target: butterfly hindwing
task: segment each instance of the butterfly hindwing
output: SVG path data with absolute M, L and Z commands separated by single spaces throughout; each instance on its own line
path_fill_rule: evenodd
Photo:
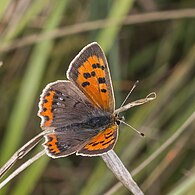
M 99 132 L 101 133 L 96 134 L 96 132 L 92 130 L 85 130 L 84 132 L 80 131 L 75 131 L 72 129 L 66 129 L 62 128 L 55 131 L 55 133 L 49 134 L 45 136 L 45 143 L 43 144 L 46 150 L 48 155 L 54 158 L 64 157 L 74 153 L 75 153 L 76 151 L 77 155 L 92 156 L 96 156 L 105 153 L 113 148 L 117 140 L 118 132 L 117 125 L 112 125 L 114 126 L 109 127 L 103 131 Z
M 69 136 L 67 134 L 66 136 L 67 132 L 65 132 L 62 134 L 55 133 L 51 134 L 45 136 L 45 143 L 43 144 L 46 150 L 48 155 L 54 158 L 64 157 L 74 153 L 77 151 L 81 144 L 81 141 L 78 139 L 73 139 Z
M 65 130 L 61 133 L 57 132 L 45 136 L 45 143 L 43 144 L 46 150 L 48 155 L 54 158 L 64 157 L 74 153 L 82 147 L 86 142 L 89 138 L 89 135 L 87 134 L 80 136 L 80 134 L 75 134 L 75 132 L 71 130 Z
M 99 108 L 112 113 L 114 111 L 115 107 L 114 97 L 110 74 L 107 61 L 103 52 L 99 45 L 96 43 L 92 43 L 81 50 L 81 51 L 75 58 L 71 63 L 69 68 L 67 72 L 67 77 L 88 97 L 95 106 L 99 107 Z
M 114 124 L 110 127 L 109 127 L 98 134 L 91 139 L 90 140 L 83 148 L 78 151 L 77 150 L 77 155 L 91 156 L 95 156 L 100 155 L 107 152 L 113 148 L 117 140 L 118 136 L 118 126 L 115 124 Z
M 107 128 L 104 132 L 98 133 L 99 131 L 98 130 L 90 129 L 82 129 L 77 126 L 69 126 L 55 129 L 54 132 L 45 136 L 45 143 L 43 144 L 46 150 L 48 155 L 54 158 L 62 157 L 67 156 L 78 151 L 79 156 L 80 155 L 86 155 L 91 156 L 101 154 L 112 148 L 116 140 L 117 134 L 116 129 L 115 127 Z M 100 141 L 100 146 L 99 144 Z
M 97 113 L 96 109 L 94 107 L 88 99 L 72 82 L 68 81 L 57 81 L 47 85 L 47 86 L 43 91 L 41 97 L 41 99 L 39 105 L 39 109 L 38 116 L 40 116 L 42 120 L 41 125 L 42 129 L 47 131 L 48 127 L 53 128 L 57 128 L 69 125 L 70 124 L 75 123 L 79 121 L 83 121 L 87 120 L 88 116 L 92 116 Z

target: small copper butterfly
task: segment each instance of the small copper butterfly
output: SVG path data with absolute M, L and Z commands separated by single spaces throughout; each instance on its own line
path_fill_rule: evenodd
M 119 115 L 120 112 L 123 112 L 135 106 L 141 105 L 156 98 L 156 94 L 153 92 L 146 96 L 146 98 L 137 100 L 124 105 L 125 102 L 137 84 L 134 85 L 122 104 L 121 107 L 115 110 L 115 102 L 110 73 L 107 61 L 103 51 L 99 45 L 95 42 L 83 48 L 70 64 L 67 73 L 66 72 L 68 80 L 61 80 L 48 84 L 43 91 L 40 97 L 38 116 L 41 117 L 41 127 L 43 131 L 32 139 L 17 151 L 0 170 L 0 177 L 2 177 L 13 165 L 17 160 L 23 158 L 41 139 L 43 135 L 46 138 L 44 143 L 45 151 L 40 152 L 24 164 L 10 175 L 4 182 L 0 183 L 0 189 L 17 174 L 36 160 L 46 152 L 48 156 L 55 158 L 64 157 L 74 153 L 85 156 L 97 156 L 105 153 L 112 149 L 116 143 L 118 135 L 118 127 L 121 122 L 125 123 Z M 143 136 L 143 134 L 127 124 L 129 126 Z
M 40 99 L 38 116 L 41 116 L 41 127 L 44 131 L 53 130 L 52 133 L 45 134 L 45 139 L 44 146 L 48 155 L 54 158 L 63 157 L 75 153 L 78 155 L 91 156 L 96 156 L 107 152 L 113 148 L 117 140 L 119 120 L 118 114 L 115 114 L 115 101 L 112 84 L 110 73 L 107 61 L 103 51 L 99 45 L 95 42 L 93 42 L 82 49 L 78 55 L 71 62 L 67 72 L 67 76 L 68 80 L 61 80 L 48 84 L 43 91 Z

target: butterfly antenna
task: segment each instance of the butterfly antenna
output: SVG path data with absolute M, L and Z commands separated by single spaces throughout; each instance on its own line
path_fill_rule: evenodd
M 119 120 L 120 122 L 126 125 L 135 131 L 140 135 L 143 137 L 145 136 L 144 133 L 141 132 L 136 129 L 127 123 L 122 120 Z
M 131 94 L 132 92 L 136 87 L 139 82 L 138 79 L 134 84 L 130 91 L 129 92 L 125 99 L 122 103 L 120 107 L 121 108 L 125 103 Z

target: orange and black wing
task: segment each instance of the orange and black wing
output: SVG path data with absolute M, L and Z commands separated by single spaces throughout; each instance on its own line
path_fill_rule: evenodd
M 76 84 L 76 85 L 90 100 L 94 105 L 100 109 L 113 113 L 115 108 L 115 103 L 112 84 L 111 81 L 110 73 L 107 61 L 105 56 L 100 46 L 96 43 L 91 43 L 82 49 L 81 51 L 75 58 L 71 63 L 69 68 L 67 72 L 67 76 L 69 80 Z
M 96 133 L 96 132 L 90 129 L 86 129 L 83 131 L 78 130 L 78 131 L 72 128 L 66 127 L 56 129 L 54 133 L 49 134 L 45 136 L 45 143 L 42 145 L 45 147 L 47 154 L 53 158 L 65 157 L 76 152 L 77 155 L 90 156 L 96 156 L 101 155 L 107 152 L 113 148 L 117 140 L 118 132 L 118 125 L 114 125 L 97 134 Z
M 55 130 L 54 133 L 53 133 L 46 135 L 45 136 L 45 141 L 43 145 L 45 147 L 47 154 L 53 158 L 65 157 L 76 152 L 86 145 L 86 144 L 90 139 L 96 135 L 96 132 L 90 129 L 91 130 L 79 131 L 79 128 L 78 131 L 73 128 L 69 127 L 63 127 Z
M 47 85 L 43 91 L 40 99 L 38 116 L 41 117 L 41 128 L 44 130 L 54 129 L 62 127 L 67 126 L 74 123 L 78 123 L 78 121 L 86 121 L 90 115 L 91 116 L 92 116 L 97 113 L 97 111 L 94 106 L 90 101 L 72 82 L 68 81 L 57 81 Z
M 118 136 L 118 125 L 114 124 L 110 127 L 109 127 L 98 134 L 91 139 L 90 140 L 85 146 L 76 153 L 77 155 L 90 156 L 96 156 L 101 155 L 107 152 L 113 148 L 117 140 Z

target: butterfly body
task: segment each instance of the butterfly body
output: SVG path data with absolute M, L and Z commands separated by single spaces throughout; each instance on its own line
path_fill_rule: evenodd
M 92 117 L 85 121 L 77 123 L 70 124 L 70 125 L 66 127 L 69 128 L 75 129 L 76 128 L 82 130 L 88 129 L 92 129 L 97 132 L 100 132 L 111 125 L 112 123 L 113 125 L 114 117 L 113 119 L 112 115 L 108 115 L 104 114 L 106 115 L 100 116 Z
M 113 148 L 116 142 L 118 134 L 118 116 L 114 115 L 115 103 L 109 68 L 103 51 L 97 43 L 91 43 L 84 48 L 75 58 L 71 63 L 67 72 L 67 80 L 58 81 L 48 84 L 43 91 L 41 97 L 38 115 L 42 118 L 41 126 L 44 131 L 51 130 L 54 132 L 44 136 L 46 140 L 44 146 L 49 156 L 56 158 L 69 155 L 73 153 L 80 155 L 94 156 L 103 154 Z

